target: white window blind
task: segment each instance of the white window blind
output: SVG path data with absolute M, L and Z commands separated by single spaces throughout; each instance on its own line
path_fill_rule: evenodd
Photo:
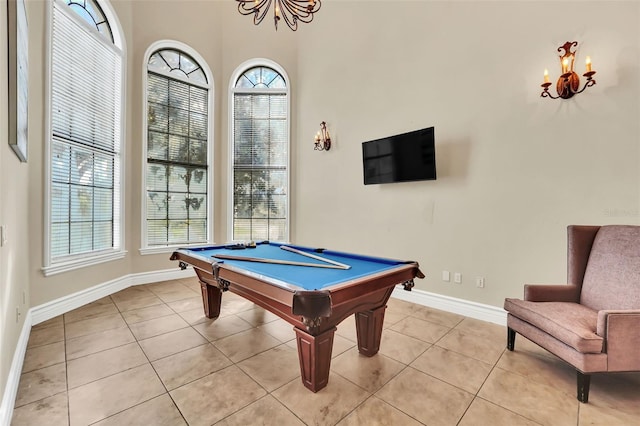
M 52 50 L 51 108 L 50 197 L 50 262 L 54 263 L 120 248 L 120 153 L 122 78 L 121 51 L 98 33 L 90 29 L 61 4 L 53 3 Z
M 286 241 L 288 237 L 288 170 L 289 152 L 288 103 L 286 89 L 282 76 L 270 68 L 262 67 L 255 67 L 245 72 L 238 80 L 234 94 L 233 120 L 233 240 L 261 240 Z M 274 88 L 283 90 L 270 90 Z
M 149 72 L 147 76 L 147 95 L 148 101 L 147 170 L 146 174 L 147 194 L 147 228 L 146 233 L 148 246 L 202 243 L 207 242 L 208 182 L 208 90 L 194 85 L 161 75 Z

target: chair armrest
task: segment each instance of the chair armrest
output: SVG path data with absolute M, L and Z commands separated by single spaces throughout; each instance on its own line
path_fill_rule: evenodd
M 524 289 L 524 300 L 538 302 L 569 302 L 578 303 L 580 290 L 576 285 L 541 285 L 525 284 Z
M 613 316 L 629 316 L 631 317 L 638 316 L 638 321 L 640 321 L 640 310 L 635 309 L 633 310 L 602 310 L 598 312 L 597 329 L 596 334 L 602 337 L 607 338 L 608 334 L 608 321 L 616 317 Z
M 636 371 L 640 370 L 640 353 L 637 348 L 640 347 L 640 309 L 632 310 L 604 310 L 598 312 L 597 334 L 605 339 L 605 349 L 607 356 L 608 371 Z

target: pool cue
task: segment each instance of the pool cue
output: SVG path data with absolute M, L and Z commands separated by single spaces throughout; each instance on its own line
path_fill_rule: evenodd
M 339 266 L 333 265 L 320 264 L 281 260 L 261 258 L 247 257 L 220 254 L 216 255 L 211 256 L 219 259 L 233 260 L 263 263 L 278 264 L 299 266 L 314 267 L 324 268 L 339 269 L 346 269 Z
M 329 259 L 299 250 L 288 246 L 280 246 L 281 249 L 295 253 L 304 256 L 311 258 L 329 263 L 340 267 L 343 269 L 349 269 L 352 267 L 349 265 L 343 264 Z

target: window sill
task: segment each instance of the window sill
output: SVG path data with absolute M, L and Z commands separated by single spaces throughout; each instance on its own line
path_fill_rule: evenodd
M 127 253 L 126 249 L 121 251 L 115 252 L 94 256 L 87 257 L 70 261 L 57 263 L 49 266 L 43 267 L 42 270 L 45 277 L 61 273 L 67 272 L 86 267 L 108 262 L 124 258 Z
M 166 246 L 152 247 L 148 247 L 140 248 L 139 251 L 140 255 L 150 255 L 172 253 L 179 248 L 200 247 L 210 245 L 215 245 L 215 243 L 201 243 L 197 244 L 187 245 L 189 244 Z

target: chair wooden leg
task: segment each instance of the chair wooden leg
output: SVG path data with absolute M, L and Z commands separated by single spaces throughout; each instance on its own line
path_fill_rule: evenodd
M 588 402 L 589 391 L 590 385 L 590 380 L 591 376 L 589 374 L 585 374 L 577 370 L 577 398 L 580 402 L 584 403 Z
M 507 349 L 510 351 L 514 351 L 516 332 L 512 329 L 508 327 L 507 330 Z

